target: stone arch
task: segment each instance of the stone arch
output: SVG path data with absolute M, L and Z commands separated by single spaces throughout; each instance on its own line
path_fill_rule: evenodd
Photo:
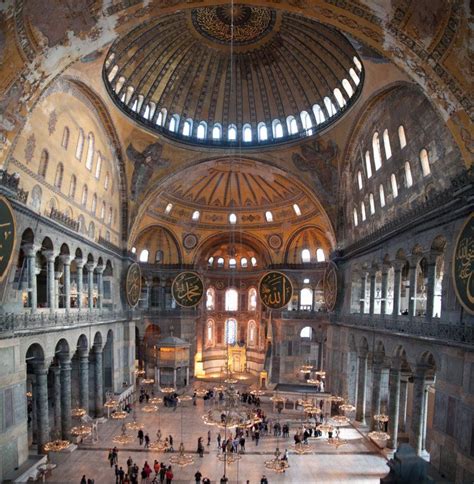
M 97 331 L 94 336 L 93 343 L 94 346 L 98 348 L 102 348 L 103 340 L 103 339 L 102 335 L 100 331 Z
M 317 249 L 323 249 L 327 261 L 329 259 L 329 255 L 333 248 L 334 242 L 332 235 L 326 232 L 324 232 L 322 228 L 317 226 L 306 226 L 300 228 L 293 232 L 287 241 L 284 254 L 286 264 L 287 263 L 301 263 L 301 251 L 305 248 L 310 251 L 311 262 L 316 262 L 316 253 Z
M 43 347 L 38 343 L 32 343 L 28 348 L 25 355 L 26 362 L 31 364 L 43 362 L 45 361 L 45 353 Z
M 86 335 L 85 334 L 81 334 L 78 339 L 77 342 L 77 350 L 81 350 L 83 351 L 87 350 L 89 346 L 88 343 L 88 339 Z

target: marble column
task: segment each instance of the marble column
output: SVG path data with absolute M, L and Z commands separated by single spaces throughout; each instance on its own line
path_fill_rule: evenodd
M 382 272 L 381 293 L 381 314 L 383 318 L 386 314 L 387 300 L 388 278 L 388 270 L 389 268 L 384 265 Z
M 408 380 L 406 376 L 401 378 L 400 385 L 400 404 L 398 420 L 398 427 L 400 432 L 406 432 L 407 407 L 408 391 Z
M 412 405 L 411 420 L 410 444 L 413 446 L 417 454 L 421 456 L 423 440 L 423 431 L 424 421 L 426 417 L 425 412 L 425 393 L 426 373 L 426 369 L 422 367 L 417 367 L 414 376 Z
M 32 312 L 35 312 L 37 308 L 37 284 L 36 261 L 36 254 L 40 247 L 36 246 L 32 244 L 29 244 L 23 247 L 27 260 L 27 267 L 28 289 L 28 305 Z
M 67 255 L 60 256 L 63 266 L 63 277 L 64 299 L 64 307 L 68 312 L 70 309 L 70 288 L 71 284 L 70 275 L 70 270 L 71 256 Z
M 82 259 L 76 258 L 75 261 L 76 261 L 77 273 L 77 305 L 78 309 L 81 309 L 83 305 L 82 303 L 83 301 L 83 272 L 84 262 Z
M 409 290 L 408 307 L 409 317 L 411 318 L 415 315 L 416 301 L 416 295 L 417 273 L 417 265 L 418 259 L 413 257 L 410 261 L 409 272 Z
M 34 389 L 36 403 L 37 425 L 37 440 L 38 450 L 40 453 L 44 453 L 44 446 L 50 439 L 49 417 L 48 400 L 48 384 L 47 380 L 48 370 L 47 366 L 43 363 L 39 364 L 36 364 L 34 368 L 34 372 L 36 379 Z
M 70 440 L 71 420 L 71 361 L 68 354 L 60 357 L 60 369 L 61 391 L 61 416 L 62 438 L 65 440 Z
M 393 316 L 398 316 L 400 313 L 400 301 L 401 279 L 401 267 L 397 264 L 394 268 L 394 285 L 393 308 Z
M 375 430 L 376 426 L 376 423 L 373 416 L 380 414 L 381 400 L 381 388 L 382 366 L 382 359 L 378 356 L 374 356 L 374 359 L 372 369 L 372 388 L 371 411 L 371 430 Z
M 103 416 L 103 352 L 102 348 L 98 346 L 94 346 L 94 385 L 95 407 L 95 415 L 97 418 Z
M 400 393 L 401 385 L 400 370 L 398 366 L 395 367 L 391 367 L 389 373 L 389 410 L 388 415 L 389 419 L 388 426 L 388 432 L 390 436 L 390 439 L 388 443 L 388 448 L 397 449 L 398 445 L 398 430 L 400 407 Z
M 367 371 L 367 354 L 358 354 L 358 388 L 357 395 L 356 416 L 356 420 L 360 422 L 361 424 L 365 424 L 366 393 Z
M 431 321 L 433 317 L 434 297 L 436 277 L 436 256 L 431 256 L 428 261 L 427 272 L 427 281 L 426 294 L 427 298 L 426 305 L 426 311 L 425 318 L 427 321 Z
M 166 308 L 166 281 L 160 281 L 159 294 L 159 303 L 160 309 L 164 311 Z
M 48 306 L 51 312 L 54 312 L 55 306 L 55 272 L 54 267 L 55 255 L 53 251 L 47 250 L 48 251 L 43 251 L 43 255 L 47 258 L 47 300 Z
M 361 274 L 361 282 L 360 303 L 360 314 L 364 314 L 365 310 L 366 285 L 367 281 L 366 273 Z
M 63 273 L 64 272 L 59 271 L 55 271 L 54 290 L 55 299 L 54 302 L 54 308 L 56 309 L 60 307 L 60 278 L 62 277 Z
M 88 278 L 88 306 L 89 310 L 92 310 L 94 306 L 93 303 L 93 277 L 94 273 L 95 265 L 94 263 L 88 263 L 87 262 L 86 267 Z
M 146 278 L 145 282 L 146 288 L 146 298 L 145 307 L 146 309 L 150 309 L 152 306 L 151 302 L 151 298 L 152 288 L 153 282 L 151 278 Z
M 54 423 L 53 428 L 58 437 L 58 439 L 61 434 L 61 391 L 60 370 L 60 366 L 52 366 L 51 369 L 52 370 L 54 379 L 53 384 L 54 393 L 53 397 L 54 405 Z
M 89 355 L 87 349 L 85 350 L 80 350 L 79 353 L 79 401 L 80 407 L 85 409 L 88 414 L 89 412 Z
M 376 276 L 375 272 L 371 272 L 369 275 L 370 283 L 370 289 L 369 310 L 369 314 L 372 315 L 374 314 L 375 300 L 375 292 L 376 280 Z
M 102 310 L 103 306 L 103 295 L 104 291 L 103 282 L 103 274 L 105 267 L 103 266 L 97 266 L 96 270 L 98 277 L 98 282 L 97 287 L 98 285 L 98 291 L 97 306 L 99 310 Z

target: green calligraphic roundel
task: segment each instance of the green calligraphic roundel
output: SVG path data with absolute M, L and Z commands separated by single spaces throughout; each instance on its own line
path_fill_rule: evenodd
M 293 289 L 291 281 L 284 273 L 273 271 L 264 275 L 261 279 L 259 285 L 259 294 L 261 302 L 269 309 L 280 309 L 288 305 L 293 295 Z
M 204 288 L 203 281 L 197 273 L 193 272 L 181 272 L 174 280 L 172 284 L 172 295 L 178 305 L 188 308 L 196 306 L 202 299 L 204 292 Z
M 454 252 L 452 266 L 454 286 L 457 297 L 460 303 L 469 313 L 474 314 L 474 279 L 473 275 L 474 267 L 474 213 L 471 214 L 465 223 L 458 237 Z
M 15 217 L 9 202 L 5 197 L 0 196 L 0 282 L 6 276 L 13 258 L 13 252 L 15 247 L 16 233 Z
M 138 305 L 141 293 L 141 273 L 140 266 L 136 263 L 132 263 L 129 267 L 127 271 L 126 282 L 126 288 L 125 286 L 127 301 L 132 308 Z

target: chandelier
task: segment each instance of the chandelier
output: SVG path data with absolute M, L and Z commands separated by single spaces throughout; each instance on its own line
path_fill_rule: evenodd
M 59 438 L 59 431 L 56 431 L 55 434 L 58 438 L 48 442 L 44 445 L 44 451 L 47 452 L 59 452 L 65 449 L 70 445 L 70 441 L 66 440 L 63 440 Z
M 74 418 L 80 418 L 86 415 L 86 410 L 83 408 L 77 407 L 75 407 L 71 409 L 71 416 Z
M 314 369 L 313 365 L 305 364 L 303 365 L 301 365 L 299 371 L 301 373 L 308 373 L 310 372 Z
M 145 385 L 149 385 L 153 384 L 155 380 L 152 378 L 146 378 L 142 379 L 141 383 Z
M 325 371 L 321 369 L 322 370 L 318 370 L 314 373 L 318 376 L 323 379 L 326 377 L 326 373 Z
M 265 391 L 257 389 L 250 391 L 250 395 L 251 394 L 255 396 L 263 396 L 267 393 Z
M 144 424 L 137 422 L 136 419 L 135 414 L 132 422 L 128 422 L 126 425 L 127 429 L 132 430 L 139 430 L 144 428 Z
M 71 428 L 71 434 L 75 436 L 84 437 L 85 437 L 90 434 L 91 434 L 92 430 L 91 426 L 81 425 L 80 426 L 76 426 Z
M 374 419 L 376 423 L 376 429 L 368 433 L 368 437 L 373 440 L 385 442 L 390 439 L 390 435 L 384 431 L 385 424 L 389 421 L 389 417 L 384 414 L 379 414 L 374 416 Z
M 111 414 L 111 418 L 117 420 L 121 420 L 125 419 L 128 415 L 127 412 L 126 412 L 122 410 L 117 410 Z
M 171 456 L 169 460 L 171 464 L 177 465 L 181 467 L 186 467 L 184 466 L 190 465 L 194 463 L 194 457 L 188 454 L 185 454 L 185 450 L 183 442 L 181 442 L 179 446 L 179 448 L 178 453 Z
M 134 370 L 136 371 L 134 372 L 137 377 L 141 377 L 145 376 L 145 370 L 141 369 L 136 369 L 138 370 Z
M 149 400 L 149 403 L 153 405 L 157 405 L 163 402 L 161 397 L 155 397 L 157 396 L 153 397 Z
M 334 395 L 332 395 L 331 398 L 331 402 L 333 402 L 337 404 L 341 404 L 344 403 L 344 398 L 340 396 Z
M 277 473 L 284 473 L 289 467 L 288 461 L 281 458 L 280 457 L 281 453 L 278 447 L 277 447 L 274 454 L 274 458 L 265 462 L 265 468 L 273 471 Z
M 289 446 L 295 452 L 300 455 L 308 454 L 312 453 L 314 449 L 312 445 L 303 442 L 299 442 L 297 443 Z
M 121 434 L 116 436 L 112 439 L 114 443 L 121 444 L 127 444 L 131 442 L 132 442 L 133 438 L 129 435 L 127 433 L 127 428 L 125 424 L 122 425 L 122 430 Z
M 193 400 L 192 399 L 192 396 L 188 395 L 180 395 L 182 396 L 178 396 L 178 402 L 180 403 Z
M 162 393 L 169 394 L 173 393 L 177 390 L 176 389 L 175 387 L 161 387 L 160 389 Z
M 342 412 L 346 413 L 350 413 L 355 411 L 356 409 L 354 405 L 348 404 L 347 403 L 340 405 L 339 408 Z
M 221 454 L 218 454 L 218 460 L 222 462 L 226 462 L 226 464 L 231 464 L 236 462 L 240 460 L 242 456 L 239 453 L 235 452 L 228 452 L 226 451 Z
M 332 417 L 331 418 L 331 419 L 337 427 L 342 426 L 349 424 L 349 419 L 347 416 L 343 415 L 336 415 Z
M 161 437 L 155 441 L 150 444 L 150 449 L 160 452 L 167 450 L 169 447 L 169 443 L 165 440 L 166 441 L 161 440 Z
M 205 396 L 208 392 L 209 391 L 204 388 L 199 388 L 194 391 L 197 397 L 201 397 L 201 398 Z
M 152 413 L 158 411 L 158 406 L 150 404 L 147 404 L 142 408 L 143 412 L 148 413 Z

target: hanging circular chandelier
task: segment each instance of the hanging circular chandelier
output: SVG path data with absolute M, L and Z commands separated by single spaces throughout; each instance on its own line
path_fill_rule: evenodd
M 126 425 L 127 429 L 132 430 L 139 430 L 144 428 L 144 424 L 137 422 L 134 417 L 134 419 L 132 422 L 128 422 Z
M 250 395 L 251 394 L 254 396 L 263 396 L 267 393 L 265 391 L 257 389 L 250 391 Z
M 178 396 L 178 402 L 180 403 L 190 401 L 192 400 L 192 396 L 188 395 L 180 395 L 182 396 Z
M 368 433 L 368 437 L 372 439 L 372 440 L 385 441 L 389 440 L 390 439 L 390 435 L 386 432 L 378 430 L 376 431 L 372 431 Z
M 288 461 L 280 458 L 281 453 L 278 447 L 277 447 L 274 454 L 274 458 L 265 462 L 265 468 L 273 471 L 277 473 L 284 473 L 289 467 Z
M 75 436 L 84 437 L 92 433 L 92 428 L 89 426 L 83 425 L 79 425 L 81 426 L 76 426 L 71 428 L 71 434 Z
M 355 411 L 356 410 L 355 406 L 347 403 L 340 405 L 339 408 L 342 412 L 346 413 L 350 413 Z
M 175 387 L 160 387 L 161 392 L 167 394 L 175 393 L 176 389 Z
M 296 453 L 300 455 L 309 454 L 313 452 L 314 451 L 314 447 L 313 446 L 309 444 L 305 444 L 304 442 L 298 442 L 298 443 L 291 445 L 290 444 L 290 449 L 294 451 Z
M 44 451 L 47 452 L 59 452 L 65 449 L 70 445 L 70 441 L 66 440 L 57 439 L 46 443 L 44 446 Z
M 331 419 L 337 427 L 338 426 L 344 426 L 348 424 L 349 423 L 349 419 L 347 416 L 343 415 L 334 415 L 336 416 L 332 416 Z
M 143 412 L 148 413 L 152 413 L 158 411 L 158 406 L 149 404 L 146 404 L 142 409 Z
M 146 378 L 142 379 L 141 383 L 145 385 L 150 385 L 154 383 L 156 381 L 152 378 Z
M 160 438 L 150 444 L 150 449 L 160 452 L 167 450 L 169 447 L 169 443 L 165 441 L 161 440 L 161 438 Z
M 163 403 L 163 401 L 161 397 L 155 397 L 157 396 L 153 397 L 149 400 L 149 403 L 153 405 L 157 405 L 161 403 Z
M 317 370 L 315 373 L 316 376 L 318 376 L 323 379 L 326 377 L 326 371 L 322 370 Z
M 195 390 L 194 391 L 196 395 L 196 396 L 201 398 L 205 396 L 208 392 L 209 391 L 204 388 L 200 388 Z
M 224 462 L 225 460 L 226 464 L 230 464 L 234 463 L 238 461 L 242 458 L 241 454 L 234 452 L 224 452 L 223 454 L 219 453 L 217 457 L 219 461 Z
M 115 408 L 117 404 L 116 400 L 110 399 L 104 403 L 104 407 L 109 409 L 111 408 Z
M 185 450 L 184 445 L 181 441 L 179 448 L 178 453 L 173 455 L 169 458 L 169 462 L 172 464 L 177 465 L 181 467 L 184 467 L 190 465 L 194 463 L 194 457 L 188 454 L 185 454 Z
M 114 437 L 113 437 L 112 441 L 117 444 L 127 444 L 132 442 L 133 440 L 132 436 L 129 435 L 125 433 L 123 433 Z
M 389 419 L 388 415 L 384 414 L 378 414 L 373 416 L 374 420 L 381 423 L 385 423 L 389 421 Z
M 121 420 L 125 419 L 128 415 L 128 413 L 122 410 L 117 410 L 111 414 L 111 418 L 117 420 Z
M 145 370 L 141 369 L 136 369 L 138 370 L 134 370 L 136 371 L 134 372 L 137 377 L 141 377 L 145 376 Z
M 331 396 L 331 402 L 333 402 L 337 404 L 339 403 L 340 404 L 344 403 L 344 398 L 342 396 L 332 395 Z
M 85 409 L 83 408 L 77 407 L 75 407 L 71 409 L 71 417 L 75 418 L 79 418 L 83 417 L 87 413 Z

